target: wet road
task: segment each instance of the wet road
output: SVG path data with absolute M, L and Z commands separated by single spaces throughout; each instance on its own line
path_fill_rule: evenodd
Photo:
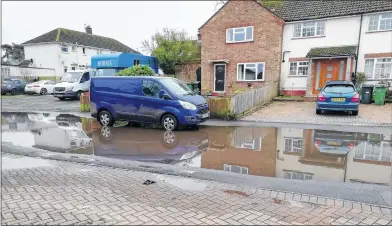
M 179 166 L 187 166 L 226 171 L 239 174 L 282 178 L 290 180 L 315 181 L 326 181 L 377 185 L 384 186 L 391 185 L 392 133 L 384 130 L 382 134 L 348 131 L 343 132 L 337 131 L 306 129 L 266 127 L 203 127 L 174 132 L 167 132 L 156 126 L 130 125 L 125 122 L 119 122 L 113 127 L 101 127 L 97 121 L 68 114 L 48 113 L 2 113 L 2 141 L 25 147 L 35 147 L 53 152 L 72 153 L 100 156 L 115 159 L 162 163 Z

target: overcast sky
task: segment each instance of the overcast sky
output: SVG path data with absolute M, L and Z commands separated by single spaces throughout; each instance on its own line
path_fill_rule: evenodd
M 215 1 L 115 1 L 71 1 L 67 2 L 49 1 L 30 1 L 26 2 L 20 1 L 2 1 L 2 44 L 22 43 L 50 31 L 60 27 L 80 31 L 84 31 L 84 24 L 91 25 L 94 34 L 100 35 L 113 38 L 127 45 L 132 48 L 142 51 L 141 42 L 146 39 L 149 39 L 151 35 L 165 27 L 186 30 L 190 36 L 196 36 L 198 28 L 215 12 Z

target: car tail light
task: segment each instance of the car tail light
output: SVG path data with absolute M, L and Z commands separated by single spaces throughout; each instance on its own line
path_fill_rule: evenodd
M 321 141 L 318 141 L 318 140 L 314 142 L 316 148 L 319 148 L 320 144 L 321 146 Z
M 352 142 L 348 143 L 348 145 L 349 149 L 353 149 L 355 146 L 356 145 Z
M 351 102 L 359 102 L 359 94 L 357 93 L 351 98 Z
M 319 94 L 318 98 L 317 99 L 318 101 L 325 102 L 326 100 L 325 96 L 323 94 Z

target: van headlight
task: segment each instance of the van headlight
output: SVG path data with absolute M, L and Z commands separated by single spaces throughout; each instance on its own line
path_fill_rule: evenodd
M 73 88 L 73 86 L 70 86 L 66 88 L 66 91 L 71 91 Z
M 179 102 L 182 106 L 184 109 L 191 110 L 195 110 L 197 109 L 195 105 L 191 103 L 179 100 Z

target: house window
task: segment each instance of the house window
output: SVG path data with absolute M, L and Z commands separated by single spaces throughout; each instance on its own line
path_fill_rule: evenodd
M 302 152 L 303 146 L 303 139 L 301 138 L 284 138 L 285 141 L 284 146 L 284 152 Z
M 308 62 L 306 61 L 302 61 L 304 62 L 290 62 L 290 70 L 289 75 L 292 76 L 307 76 L 308 74 Z
M 10 75 L 10 68 L 6 67 L 7 68 L 1 68 L 1 73 L 3 77 L 9 77 Z
M 224 164 L 224 171 L 227 171 L 237 173 L 244 174 L 248 174 L 248 167 L 243 167 L 234 165 Z
M 83 46 L 82 50 L 83 54 L 86 54 L 85 48 Z
M 241 63 L 237 64 L 237 81 L 264 81 L 264 71 L 265 63 L 261 62 L 257 63 Z
M 75 52 L 76 50 L 76 46 L 73 45 L 72 47 L 72 51 Z
M 325 26 L 325 21 L 316 21 L 314 22 L 309 22 L 294 24 L 294 38 L 314 37 L 320 36 L 324 36 Z
M 388 12 L 390 13 L 386 13 L 375 15 L 370 16 L 369 20 L 368 31 L 377 31 L 392 30 L 392 12 Z
M 368 79 L 391 79 L 392 77 L 392 58 L 375 58 L 373 59 L 365 59 L 365 73 Z
M 99 55 L 103 53 L 101 52 L 103 51 L 99 50 L 97 51 L 97 55 Z
M 364 142 L 360 145 L 364 147 L 363 148 L 359 148 L 360 146 L 355 150 L 355 154 L 354 158 L 356 159 L 365 160 L 377 161 L 386 162 L 392 162 L 392 143 L 390 142 L 386 142 L 382 141 L 377 143 L 373 142 Z
M 226 29 L 226 43 L 245 42 L 253 41 L 253 31 L 254 27 L 252 26 L 248 26 L 250 27 L 246 27 L 232 28 Z
M 61 51 L 65 53 L 68 53 L 69 52 L 68 48 L 69 47 L 65 45 L 61 45 Z
M 284 178 L 289 179 L 306 180 L 312 180 L 312 177 L 313 175 L 309 173 L 305 173 L 296 171 L 288 171 L 284 170 Z
M 68 70 L 68 66 L 64 66 L 64 72 L 65 74 Z

